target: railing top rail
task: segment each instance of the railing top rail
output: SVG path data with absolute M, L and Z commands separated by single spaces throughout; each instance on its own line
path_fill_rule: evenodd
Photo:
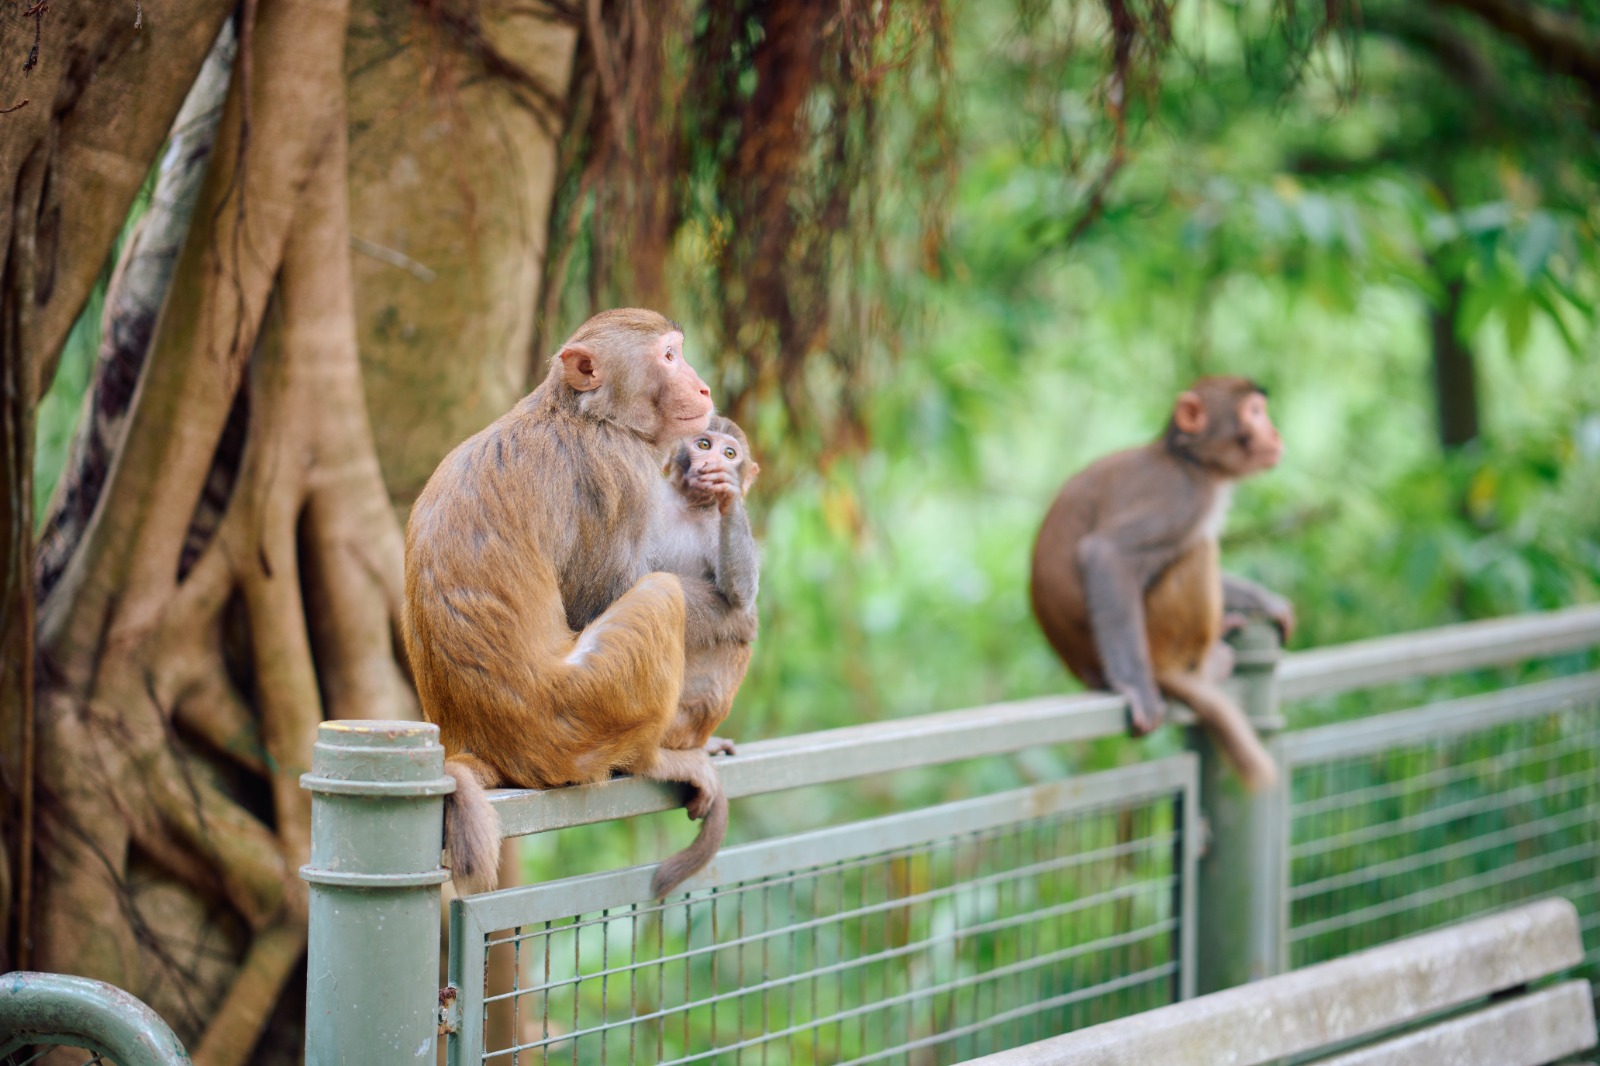
M 676 889 L 674 901 L 654 905 L 654 909 L 673 905 L 682 894 L 890 852 L 943 838 L 972 834 L 1028 819 L 1181 795 L 1192 799 L 1198 782 L 1198 764 L 1192 752 L 1088 775 L 894 814 L 724 849 L 703 869 Z M 479 934 L 576 914 L 592 913 L 648 900 L 654 863 L 457 899 L 452 905 L 464 912 L 470 932 Z
M 860 725 L 739 745 L 739 754 L 716 759 L 724 789 L 730 799 L 888 772 L 1119 734 L 1125 730 L 1125 701 L 1119 696 L 1093 693 L 1037 698 Z M 594 785 L 548 790 L 503 790 L 490 794 L 507 837 L 673 809 L 683 805 L 677 787 L 629 776 Z
M 1600 605 L 1583 605 L 1550 612 L 1477 621 L 1287 654 L 1281 660 L 1277 672 L 1280 698 L 1286 701 L 1333 694 L 1472 669 L 1509 664 L 1600 645 Z
M 1125 700 L 1112 694 L 1091 693 L 1043 697 L 871 723 L 739 745 L 739 754 L 717 760 L 726 793 L 734 798 L 1024 750 L 1035 746 L 1079 741 L 1121 734 L 1126 728 Z M 1277 670 L 1280 699 L 1293 700 L 1546 656 L 1600 644 L 1600 604 L 1545 613 L 1468 623 L 1283 655 Z M 629 777 L 594 785 L 548 790 L 503 790 L 490 794 L 508 837 L 675 809 L 683 802 L 676 786 Z

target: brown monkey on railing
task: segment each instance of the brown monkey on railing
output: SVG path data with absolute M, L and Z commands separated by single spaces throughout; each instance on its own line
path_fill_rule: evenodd
M 712 416 L 706 431 L 680 443 L 665 472 L 648 559 L 650 567 L 679 574 L 687 607 L 685 678 L 677 713 L 662 744 L 673 749 L 702 749 L 712 754 L 733 753 L 733 742 L 712 735 L 727 717 L 747 669 L 757 631 L 758 554 L 743 501 L 759 470 L 741 427 L 724 417 Z M 706 864 L 716 853 L 725 836 L 728 814 L 726 796 L 719 791 L 709 802 L 699 834 L 691 846 L 662 862 L 652 881 L 652 894 L 660 898 Z
M 651 310 L 623 309 L 601 313 L 582 325 L 563 345 L 543 383 L 508 413 L 448 454 L 413 506 L 407 528 L 405 642 L 425 717 L 438 726 L 457 791 L 447 804 L 446 839 L 458 888 L 465 893 L 494 887 L 499 851 L 498 820 L 482 791 L 496 786 L 547 787 L 605 780 L 614 770 L 693 785 L 704 794 L 721 793 L 707 753 L 664 748 L 661 743 L 678 707 L 684 668 L 685 603 L 678 577 L 649 568 L 645 552 L 663 463 L 679 440 L 703 432 L 712 408 L 708 389 L 684 358 L 680 327 Z
M 1282 441 L 1268 414 L 1265 391 L 1251 381 L 1236 377 L 1203 378 L 1180 396 L 1162 438 L 1100 459 L 1068 481 L 1047 513 L 1035 544 L 1031 586 L 1032 605 L 1045 635 L 1072 672 L 1088 686 L 1113 690 L 1128 698 L 1131 732 L 1143 735 L 1159 725 L 1164 712 L 1163 693 L 1190 705 L 1252 790 L 1268 787 L 1277 780 L 1277 768 L 1241 709 L 1213 683 L 1230 670 L 1230 650 L 1219 644 L 1225 612 L 1258 611 L 1272 618 L 1287 639 L 1294 627 L 1293 607 L 1278 594 L 1219 570 L 1217 540 L 1236 480 L 1275 467 L 1282 453 Z

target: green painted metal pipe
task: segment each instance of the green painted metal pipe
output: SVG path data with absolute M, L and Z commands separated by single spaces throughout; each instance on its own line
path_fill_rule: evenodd
M 191 1060 L 176 1036 L 155 1012 L 138 998 L 114 986 L 87 978 L 51 973 L 16 971 L 0 975 L 0 1060 L 29 1045 L 50 1045 L 85 1048 L 112 1059 L 121 1066 L 183 1066 Z
M 1230 638 L 1235 650 L 1235 670 L 1227 685 L 1279 763 L 1280 781 L 1275 787 L 1250 794 L 1202 728 L 1191 727 L 1191 744 L 1201 757 L 1200 796 L 1208 839 L 1199 866 L 1196 976 L 1199 993 L 1204 994 L 1281 973 L 1285 961 L 1287 768 L 1276 747 L 1284 723 L 1278 704 L 1275 670 L 1280 654 L 1277 630 L 1270 625 L 1253 622 Z
M 411 1063 L 433 1066 L 438 1029 L 440 886 L 450 875 L 440 865 L 443 796 L 455 787 L 443 770 L 444 754 L 435 725 L 400 721 L 335 721 L 320 725 L 310 774 L 302 775 L 301 786 L 313 792 L 311 862 L 300 873 L 310 885 L 306 1052 L 307 1066 L 394 1066 Z

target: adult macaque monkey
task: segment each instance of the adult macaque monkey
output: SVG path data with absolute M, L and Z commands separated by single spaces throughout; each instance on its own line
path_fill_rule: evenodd
M 1180 395 L 1161 439 L 1096 461 L 1067 482 L 1045 517 L 1034 548 L 1031 590 L 1033 607 L 1044 633 L 1071 671 L 1088 686 L 1110 689 L 1128 698 L 1131 732 L 1144 735 L 1162 722 L 1164 693 L 1190 705 L 1252 790 L 1269 787 L 1278 779 L 1276 766 L 1241 709 L 1214 684 L 1232 668 L 1230 650 L 1219 644 L 1226 612 L 1257 611 L 1271 617 L 1287 639 L 1294 627 L 1293 607 L 1279 595 L 1219 570 L 1217 540 L 1235 481 L 1276 466 L 1282 453 L 1282 441 L 1268 414 L 1266 393 L 1259 385 L 1240 377 L 1207 377 Z
M 601 781 L 617 770 L 694 786 L 702 797 L 721 794 L 707 753 L 662 747 L 678 707 L 684 671 L 685 601 L 678 576 L 648 567 L 646 551 L 662 463 L 680 440 L 703 432 L 712 409 L 708 389 L 684 358 L 680 327 L 653 311 L 620 308 L 594 316 L 563 344 L 544 382 L 500 419 L 456 448 L 442 461 L 413 506 L 407 528 L 405 642 L 425 717 L 438 725 L 457 790 L 447 803 L 445 836 L 457 885 L 463 893 L 492 889 L 497 879 L 499 821 L 482 790 L 503 785 L 545 787 Z
M 731 420 L 714 415 L 705 431 L 681 443 L 666 467 L 648 560 L 651 567 L 680 575 L 687 608 L 684 685 L 677 712 L 662 744 L 665 748 L 732 754 L 733 742 L 712 735 L 727 717 L 747 669 L 758 626 L 756 607 L 760 562 L 743 501 L 759 470 L 742 429 Z M 728 815 L 726 796 L 718 792 L 692 845 L 660 864 L 651 885 L 654 896 L 663 896 L 713 858 L 725 837 Z

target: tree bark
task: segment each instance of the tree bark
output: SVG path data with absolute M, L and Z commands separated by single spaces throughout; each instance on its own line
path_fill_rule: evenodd
M 0 836 L 6 844 L 0 857 L 0 937 L 8 950 L 0 951 L 0 964 L 33 964 L 30 929 L 33 897 L 35 729 L 32 464 L 34 405 L 51 378 L 68 329 L 78 315 L 172 119 L 231 5 L 220 0 L 163 0 L 150 6 L 147 32 L 135 27 L 135 12 L 106 5 L 8 5 L 0 14 L 0 179 L 9 193 L 9 210 L 0 211 L 0 363 L 4 368 L 3 428 L 6 474 L 4 528 L 5 598 L 0 635 Z
M 244 0 L 238 59 L 186 238 L 180 212 L 158 204 L 122 262 L 107 301 L 107 335 L 73 461 L 57 499 L 40 583 L 38 708 L 8 707 L 5 738 L 35 725 L 36 790 L 22 789 L 23 763 L 6 752 L 7 799 L 38 795 L 32 892 L 51 901 L 27 916 L 36 966 L 108 979 L 147 1000 L 173 1024 L 200 1064 L 298 1060 L 306 895 L 296 871 L 308 857 L 309 803 L 297 784 L 322 717 L 414 717 L 417 704 L 396 649 L 402 594 L 401 531 L 390 496 L 406 501 L 450 446 L 510 405 L 527 384 L 559 123 L 577 31 L 525 4 L 453 10 L 392 0 L 365 0 L 351 19 L 343 5 L 299 0 Z M 9 455 L 9 499 L 26 504 L 31 454 Z M 365 387 L 377 396 L 391 484 L 384 484 Z M 174 170 L 204 154 L 204 138 L 185 126 Z M 8 609 L 4 638 L 27 638 L 32 622 Z M 4 321 L 15 335 L 31 326 L 8 305 Z M 26 447 L 33 431 L 5 424 L 8 439 Z M 27 667 L 33 657 L 13 647 L 7 663 Z M 364 382 L 357 323 L 369 340 Z M 352 165 L 346 131 L 362 148 Z M 352 188 L 362 221 L 351 226 Z M 8 692 L 34 692 L 22 678 Z
M 151 0 L 143 5 L 139 27 L 134 4 L 54 4 L 30 18 L 31 4 L 8 4 L 0 15 L 0 108 L 17 108 L 0 116 L 0 181 L 12 194 L 10 211 L 0 212 L 0 248 L 5 250 L 8 287 L 26 279 L 29 287 L 17 309 L 21 330 L 5 357 L 23 359 L 34 399 L 47 387 L 68 330 L 76 319 L 178 109 L 233 3 L 228 0 Z M 30 70 L 28 57 L 36 47 L 36 61 Z
M 577 40 L 577 29 L 541 6 L 525 4 L 415 5 L 402 0 L 371 0 L 354 14 L 350 47 L 352 237 L 355 242 L 356 323 L 375 435 L 392 499 L 406 509 L 446 451 L 508 409 L 528 389 L 531 373 L 549 353 L 531 351 L 556 171 L 557 141 Z
M 305 894 L 295 872 L 306 857 L 307 804 L 298 785 L 321 708 L 295 557 L 302 513 L 312 486 L 358 500 L 382 493 L 372 452 L 350 447 L 348 415 L 344 434 L 317 433 L 329 409 L 357 385 L 344 229 L 343 8 L 338 4 L 269 0 L 250 24 L 197 213 L 151 346 L 128 427 L 93 516 L 40 613 L 40 645 L 51 666 L 39 705 L 40 890 L 52 903 L 34 919 L 40 966 L 108 979 L 146 998 L 179 1028 L 201 1063 L 245 1062 L 303 949 Z M 281 264 L 280 291 L 251 375 L 251 430 L 226 516 L 185 581 L 178 581 L 183 545 Z M 224 654 L 229 627 L 248 633 L 248 687 L 230 673 Z M 398 565 L 398 531 L 384 508 L 389 550 Z M 312 532 L 337 537 L 337 524 L 307 519 Z M 246 774 L 265 769 L 265 794 L 250 787 Z M 386 624 L 379 647 L 393 645 Z M 383 536 L 362 539 L 384 550 Z

